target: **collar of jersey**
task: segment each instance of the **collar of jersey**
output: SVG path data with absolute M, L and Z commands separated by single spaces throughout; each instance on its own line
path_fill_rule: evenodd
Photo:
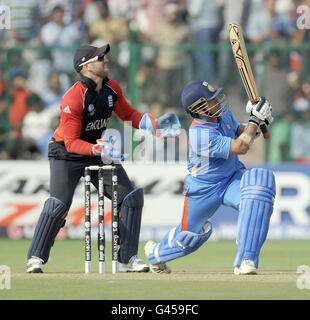
M 199 126 L 199 124 L 203 126 L 215 128 L 218 128 L 220 123 L 218 122 L 216 123 L 212 122 L 208 122 L 199 118 L 195 118 L 194 120 L 196 125 L 197 123 Z M 220 120 L 221 122 L 221 119 Z
M 94 90 L 95 90 L 97 85 L 96 84 L 92 79 L 82 75 L 81 73 L 80 78 L 81 82 L 83 86 L 89 89 Z M 104 85 L 109 79 L 107 77 L 103 79 L 102 84 Z

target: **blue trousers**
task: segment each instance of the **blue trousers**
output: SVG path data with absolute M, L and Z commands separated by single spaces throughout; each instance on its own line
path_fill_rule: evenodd
M 239 210 L 239 206 L 241 197 L 240 186 L 240 181 L 245 170 L 238 170 L 226 183 L 208 185 L 204 182 L 201 182 L 189 175 L 186 179 L 185 184 L 185 196 L 183 214 L 182 220 L 180 226 L 180 230 L 184 231 L 187 230 L 198 234 L 208 219 L 210 219 L 219 207 L 221 205 L 226 205 Z
M 238 228 L 237 234 L 238 248 L 236 257 L 234 263 L 235 266 L 239 266 L 243 259 L 248 259 L 253 260 L 257 269 L 258 266 L 259 254 L 268 232 L 270 219 L 273 209 L 273 204 L 276 191 L 274 174 L 268 170 L 260 168 L 256 168 L 245 171 L 243 168 L 238 170 L 232 176 L 221 180 L 211 185 L 199 179 L 188 175 L 185 181 L 185 196 L 183 214 L 181 222 L 178 226 L 170 230 L 165 236 L 159 244 L 154 247 L 152 254 L 147 256 L 151 264 L 163 263 L 188 254 L 198 249 L 210 237 L 212 230 L 209 220 L 219 207 L 221 205 L 231 206 L 239 211 Z
M 237 171 L 227 182 L 226 184 L 222 183 L 215 185 L 209 185 L 189 175 L 185 179 L 184 191 L 185 197 L 184 202 L 183 215 L 180 224 L 176 226 L 175 232 L 175 236 L 182 231 L 189 231 L 199 235 L 201 230 L 209 219 L 210 219 L 219 207 L 221 205 L 226 205 L 234 208 L 238 210 L 241 198 L 240 183 L 241 178 L 245 170 L 242 169 Z M 168 245 L 169 231 L 161 241 L 159 246 L 163 248 Z

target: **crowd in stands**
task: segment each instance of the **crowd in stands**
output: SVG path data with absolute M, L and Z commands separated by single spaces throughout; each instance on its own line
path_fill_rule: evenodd
M 85 43 L 101 46 L 110 42 L 112 49 L 109 55 L 111 76 L 117 80 L 127 95 L 130 89 L 129 74 L 132 56 L 131 45 L 140 44 L 134 82 L 138 89 L 138 103 L 134 106 L 142 111 L 153 110 L 159 114 L 171 109 L 182 118 L 183 114 L 180 99 L 181 90 L 187 82 L 201 79 L 223 88 L 232 94 L 245 98 L 243 88 L 236 89 L 237 72 L 229 49 L 228 26 L 231 21 L 242 25 L 247 44 L 254 48 L 249 52 L 255 75 L 265 86 L 267 98 L 274 90 L 282 99 L 280 104 L 275 106 L 275 121 L 273 125 L 266 160 L 271 163 L 293 162 L 310 162 L 310 79 L 308 66 L 310 62 L 309 48 L 303 45 L 310 44 L 310 33 L 308 28 L 298 28 L 297 20 L 301 18 L 297 8 L 310 8 L 310 0 L 113 0 L 0 0 L 0 7 L 6 5 L 10 8 L 10 29 L 5 28 L 5 13 L 0 13 L 0 159 L 40 159 L 46 157 L 48 141 L 58 123 L 60 102 L 65 92 L 79 79 L 74 70 L 72 60 L 75 49 Z M 270 87 L 263 77 L 272 68 L 280 72 L 279 83 L 272 78 Z M 310 26 L 306 16 L 299 22 Z M 280 49 L 271 50 L 278 45 Z

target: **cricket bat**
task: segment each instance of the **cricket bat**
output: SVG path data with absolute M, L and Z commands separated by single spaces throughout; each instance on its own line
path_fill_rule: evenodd
M 248 98 L 253 104 L 259 102 L 259 96 L 248 56 L 242 31 L 242 29 L 240 25 L 233 23 L 229 24 L 229 37 L 232 48 L 233 53 L 240 75 L 247 94 Z M 269 139 L 269 133 L 266 125 L 264 124 L 260 126 L 261 130 L 265 139 Z

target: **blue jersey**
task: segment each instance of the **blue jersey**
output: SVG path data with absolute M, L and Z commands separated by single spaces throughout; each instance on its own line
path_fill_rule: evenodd
M 189 130 L 189 157 L 188 170 L 190 174 L 200 180 L 203 180 L 212 184 L 226 181 L 239 169 L 244 167 L 235 154 L 230 154 L 230 150 L 231 140 L 236 137 L 236 134 L 239 124 L 234 118 L 230 110 L 225 109 L 218 123 L 208 122 L 201 119 L 194 119 Z

